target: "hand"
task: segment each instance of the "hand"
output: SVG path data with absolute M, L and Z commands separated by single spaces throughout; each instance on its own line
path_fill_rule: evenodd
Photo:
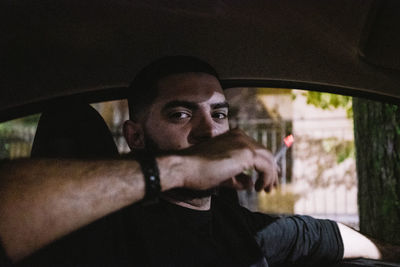
M 201 190 L 221 185 L 233 187 L 237 189 L 244 189 L 253 185 L 251 177 L 244 172 L 253 169 L 259 174 L 255 184 L 255 189 L 258 191 L 264 190 L 268 192 L 277 185 L 278 179 L 278 167 L 272 154 L 262 146 L 248 136 L 241 130 L 235 129 L 184 150 L 180 150 L 180 154 L 185 157 L 187 169 L 183 179 L 183 186 L 189 188 Z

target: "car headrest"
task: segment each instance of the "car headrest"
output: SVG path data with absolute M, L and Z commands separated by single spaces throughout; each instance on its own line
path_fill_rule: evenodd
M 96 110 L 88 104 L 77 103 L 61 104 L 57 107 L 49 109 L 43 112 L 40 118 L 34 140 L 31 152 L 31 157 L 73 158 L 99 158 L 112 157 L 118 155 L 118 151 L 112 136 L 104 120 Z

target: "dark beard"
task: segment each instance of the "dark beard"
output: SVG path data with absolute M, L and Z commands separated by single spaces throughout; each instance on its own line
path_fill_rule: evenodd
M 211 196 L 216 194 L 216 188 L 205 190 L 197 190 L 185 188 L 176 188 L 163 193 L 166 196 L 174 199 L 180 201 L 184 201 L 203 198 L 207 198 Z M 157 143 L 151 138 L 150 138 L 148 134 L 145 134 L 145 147 L 144 152 L 155 156 L 170 154 L 174 151 L 168 151 L 160 149 Z

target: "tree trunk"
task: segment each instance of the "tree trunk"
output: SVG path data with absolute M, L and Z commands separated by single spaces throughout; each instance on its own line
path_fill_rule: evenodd
M 366 100 L 353 97 L 354 126 L 356 150 L 356 155 L 358 182 L 358 196 L 360 223 L 360 231 L 372 237 L 394 244 L 400 244 L 400 110 L 399 106 L 386 104 L 374 101 Z

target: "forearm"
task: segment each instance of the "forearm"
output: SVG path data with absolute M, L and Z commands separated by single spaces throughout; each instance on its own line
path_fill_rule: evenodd
M 67 160 L 27 160 L 7 163 L 1 166 L 0 171 L 1 182 L 0 187 L 0 234 L 3 245 L 10 258 L 15 262 L 23 258 L 40 248 L 57 239 L 116 210 L 142 199 L 145 193 L 145 185 L 143 176 L 138 163 L 130 160 L 81 161 Z M 162 189 L 167 190 L 179 185 L 179 181 L 171 179 L 166 179 L 179 165 L 174 157 L 165 157 L 158 160 L 160 171 Z
M 372 259 L 381 259 L 381 254 L 377 246 L 369 239 L 363 235 L 356 231 L 340 223 L 338 223 L 339 230 L 342 237 L 344 249 L 344 253 L 343 257 L 344 259 L 349 258 L 358 258 L 360 257 Z
M 339 228 L 341 232 L 342 237 L 345 249 L 344 252 L 344 258 L 356 258 L 360 257 L 370 259 L 379 259 L 384 261 L 393 262 L 400 262 L 400 246 L 392 245 L 373 238 L 367 237 L 352 229 L 342 224 L 338 223 Z
M 132 160 L 85 161 L 62 160 L 25 160 L 0 165 L 0 237 L 8 255 L 15 261 L 22 259 L 36 250 L 61 237 L 112 212 L 142 199 L 145 194 L 145 184 L 143 175 L 139 164 Z M 240 189 L 250 185 L 251 177 L 244 175 L 243 171 L 253 168 L 259 173 L 255 188 L 268 190 L 276 183 L 277 175 L 272 154 L 242 132 L 237 129 L 173 154 L 157 158 L 160 175 L 161 188 L 163 191 L 178 187 L 184 187 L 197 190 L 203 190 L 215 187 L 230 180 L 236 181 L 231 186 Z M 241 179 L 236 180 L 238 174 Z

